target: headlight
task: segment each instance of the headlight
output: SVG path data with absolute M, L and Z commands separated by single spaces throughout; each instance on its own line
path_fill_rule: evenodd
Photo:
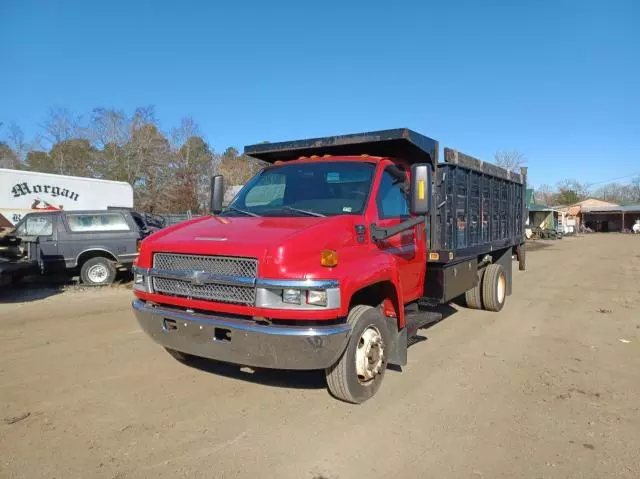
M 297 289 L 283 289 L 282 297 L 283 303 L 296 304 L 301 304 L 301 290 Z
M 335 280 L 306 280 L 302 281 L 290 280 L 279 281 L 275 280 L 257 280 L 255 305 L 259 308 L 272 309 L 317 311 L 322 310 L 335 310 L 341 307 L 339 282 Z
M 327 290 L 309 290 L 307 293 L 307 303 L 311 305 L 326 306 L 327 304 Z
M 150 278 L 147 273 L 147 270 L 134 268 L 133 289 L 137 291 L 146 292 L 151 292 L 150 283 Z

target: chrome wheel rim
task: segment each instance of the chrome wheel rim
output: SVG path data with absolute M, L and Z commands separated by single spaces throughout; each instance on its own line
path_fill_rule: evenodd
M 87 273 L 88 279 L 93 283 L 101 283 L 105 282 L 109 274 L 108 270 L 105 265 L 101 264 L 97 264 L 90 267 Z
M 362 333 L 358 341 L 355 357 L 356 371 L 360 384 L 366 384 L 372 381 L 383 372 L 385 364 L 384 349 L 383 339 L 379 329 L 374 326 L 369 326 Z
M 498 278 L 497 291 L 497 297 L 499 304 L 502 304 L 504 301 L 506 293 L 506 280 L 505 276 L 501 274 Z

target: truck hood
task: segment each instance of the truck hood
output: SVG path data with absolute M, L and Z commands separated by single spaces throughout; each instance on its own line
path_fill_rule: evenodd
M 355 241 L 353 225 L 355 221 L 354 216 L 318 217 L 260 217 L 222 217 L 212 216 L 154 233 L 145 242 L 140 260 L 141 264 L 151 264 L 151 252 L 170 252 L 192 254 L 242 256 L 261 259 L 260 276 L 269 276 L 296 276 L 291 268 L 292 264 L 314 251 L 318 252 L 323 249 L 335 249 L 351 244 Z M 285 259 L 289 267 L 283 269 Z

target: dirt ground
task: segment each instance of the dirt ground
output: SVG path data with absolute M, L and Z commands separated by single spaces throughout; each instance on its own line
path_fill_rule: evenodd
M 427 339 L 411 347 L 404 372 L 389 371 L 376 398 L 357 407 L 330 398 L 321 373 L 258 372 L 202 361 L 192 368 L 177 362 L 141 332 L 130 309 L 131 291 L 123 287 L 85 291 L 38 290 L 27 294 L 4 290 L 0 297 L 0 478 L 310 478 L 569 478 L 640 477 L 640 237 L 614 234 L 571 238 L 538 244 L 548 246 L 528 254 L 528 272 L 515 272 L 514 291 L 501 314 L 461 309 L 421 334 Z

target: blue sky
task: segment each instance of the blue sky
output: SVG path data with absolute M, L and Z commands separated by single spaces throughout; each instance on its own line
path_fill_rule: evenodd
M 2 0 L 0 10 L 0 121 L 18 123 L 29 137 L 35 134 L 49 107 L 61 105 L 81 114 L 99 105 L 132 111 L 136 106 L 154 104 L 163 129 L 176 125 L 182 116 L 192 116 L 216 151 L 265 140 L 274 141 L 406 126 L 439 140 L 441 144 L 489 160 L 497 149 L 519 149 L 529 160 L 530 182 L 552 184 L 568 176 L 595 183 L 640 171 L 640 1 L 540 1 L 378 2 L 309 2 L 109 1 L 105 2 Z

